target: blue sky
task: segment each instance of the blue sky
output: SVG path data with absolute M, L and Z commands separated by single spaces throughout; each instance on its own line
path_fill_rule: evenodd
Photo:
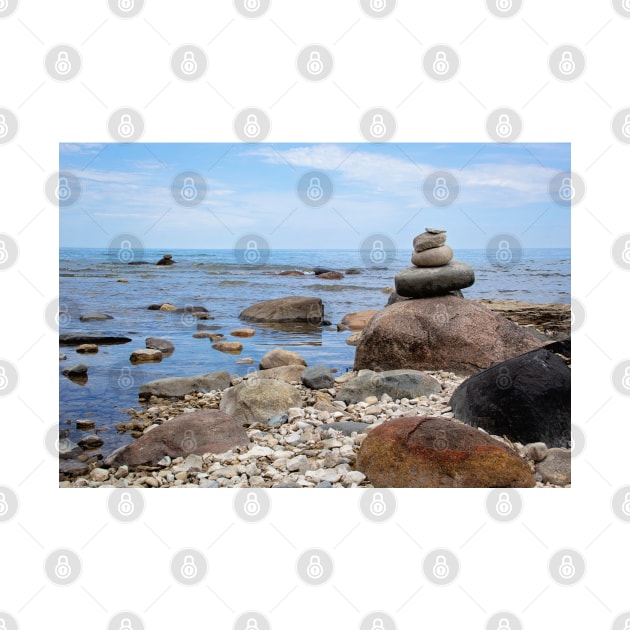
M 553 203 L 548 192 L 549 181 L 561 171 L 571 171 L 569 144 L 283 144 L 60 144 L 60 169 L 72 172 L 81 181 L 81 196 L 76 203 L 60 209 L 60 246 L 105 248 L 119 233 L 134 233 L 146 248 L 176 249 L 183 248 L 230 249 L 245 234 L 261 234 L 273 248 L 308 249 L 355 248 L 370 234 L 384 233 L 403 249 L 410 248 L 413 237 L 427 227 L 446 228 L 452 248 L 484 248 L 493 235 L 504 232 L 516 235 L 525 247 L 570 247 L 570 209 Z M 297 182 L 307 172 L 320 170 L 331 178 L 335 190 L 331 199 L 319 209 L 306 206 L 296 193 Z M 426 177 L 438 170 L 451 172 L 459 184 L 460 192 L 453 205 L 438 208 L 428 203 L 421 188 Z M 196 171 L 207 181 L 207 194 L 203 202 L 191 208 L 176 204 L 171 193 L 171 184 L 182 171 Z

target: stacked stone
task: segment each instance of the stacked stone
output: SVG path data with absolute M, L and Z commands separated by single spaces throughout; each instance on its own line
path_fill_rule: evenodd
M 453 250 L 446 244 L 446 231 L 427 227 L 425 232 L 415 237 L 413 242 L 414 252 L 411 259 L 412 266 L 402 270 L 395 276 L 395 288 L 398 295 L 409 298 L 424 298 L 444 295 L 471 286 L 475 281 L 473 269 L 465 263 L 453 259 Z

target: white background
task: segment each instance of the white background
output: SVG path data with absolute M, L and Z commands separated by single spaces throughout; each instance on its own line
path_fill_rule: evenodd
M 241 612 L 259 609 L 276 629 L 357 628 L 368 611 L 384 610 L 394 617 L 398 628 L 483 628 L 494 611 L 510 610 L 529 628 L 609 628 L 616 616 L 629 607 L 627 569 L 630 564 L 629 528 L 610 509 L 612 494 L 630 481 L 628 466 L 628 402 L 610 383 L 613 367 L 630 356 L 627 333 L 627 273 L 614 263 L 610 246 L 628 230 L 627 183 L 630 150 L 611 133 L 611 117 L 628 103 L 627 61 L 630 57 L 630 21 L 617 14 L 609 2 L 527 1 L 513 19 L 497 19 L 481 0 L 400 0 L 393 14 L 380 20 L 367 17 L 356 0 L 273 0 L 269 11 L 259 19 L 245 20 L 228 0 L 149 0 L 140 15 L 126 21 L 112 14 L 105 1 L 20 1 L 17 11 L 0 22 L 0 106 L 16 112 L 20 126 L 16 139 L 0 148 L 0 231 L 17 239 L 21 256 L 11 269 L 1 272 L 0 355 L 19 369 L 19 388 L 0 400 L 0 485 L 10 486 L 20 496 L 18 515 L 0 526 L 0 609 L 10 612 L 23 628 L 104 628 L 116 611 L 133 609 L 150 629 L 181 627 L 230 628 Z M 395 142 L 486 142 L 485 119 L 497 106 L 513 107 L 525 121 L 521 142 L 572 142 L 572 169 L 586 181 L 586 196 L 572 210 L 572 293 L 586 307 L 587 321 L 574 336 L 573 421 L 586 434 L 586 448 L 574 460 L 571 490 L 523 490 L 524 509 L 517 521 L 499 525 L 485 513 L 486 491 L 397 491 L 398 510 L 380 526 L 366 520 L 359 509 L 360 491 L 272 491 L 269 517 L 257 525 L 243 523 L 232 510 L 233 491 L 145 492 L 146 507 L 141 519 L 124 526 L 108 516 L 106 491 L 59 490 L 56 461 L 43 447 L 44 434 L 58 419 L 57 334 L 46 325 L 43 311 L 58 294 L 58 210 L 44 197 L 44 182 L 58 167 L 58 142 L 109 142 L 106 125 L 109 113 L 125 105 L 140 110 L 147 126 L 142 141 L 235 142 L 232 121 L 248 105 L 263 108 L 273 121 L 269 141 L 362 141 L 358 122 L 363 111 L 379 105 L 393 111 L 398 125 Z M 183 546 L 205 550 L 210 569 L 204 584 L 186 588 L 173 581 L 169 569 L 170 558 Z M 299 581 L 294 568 L 300 551 L 319 546 L 334 555 L 335 573 L 326 585 L 312 588 Z M 336 57 L 333 75 L 321 83 L 309 83 L 296 74 L 295 57 L 309 43 L 324 43 Z M 56 83 L 44 72 L 43 55 L 59 42 L 75 45 L 84 59 L 81 74 L 69 83 Z M 42 570 L 47 553 L 61 546 L 80 553 L 84 569 L 79 580 L 65 589 L 50 583 Z M 435 83 L 422 72 L 422 52 L 437 42 L 455 47 L 462 61 L 458 76 L 445 83 Z M 425 582 L 421 560 L 434 547 L 447 547 L 458 555 L 462 569 L 454 584 L 440 588 Z M 169 63 L 171 52 L 186 42 L 206 49 L 210 65 L 203 80 L 188 84 L 173 76 Z M 561 547 L 575 547 L 586 559 L 586 575 L 576 586 L 562 587 L 549 578 L 547 559 Z M 574 82 L 561 83 L 548 71 L 547 58 L 562 43 L 576 44 L 586 55 L 586 72 Z

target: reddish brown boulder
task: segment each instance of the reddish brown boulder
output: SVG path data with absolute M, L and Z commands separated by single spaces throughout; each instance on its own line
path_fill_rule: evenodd
M 191 454 L 222 453 L 239 446 L 247 445 L 250 441 L 240 422 L 218 410 L 202 410 L 183 414 L 145 433 L 134 442 L 117 449 L 104 462 L 108 466 L 155 464 L 167 455 L 173 458 Z
M 369 432 L 358 454 L 357 469 L 366 474 L 370 482 L 376 487 L 446 487 L 463 488 L 516 487 L 534 487 L 535 480 L 529 465 L 507 446 L 480 431 L 453 421 L 434 417 L 402 417 L 385 422 Z
M 542 343 L 514 323 L 471 301 L 456 296 L 441 296 L 429 298 L 404 300 L 387 307 L 374 316 L 363 331 L 355 355 L 354 370 L 371 369 L 390 370 L 395 369 L 446 370 L 465 375 L 474 374 L 497 363 L 539 347 Z
M 306 322 L 315 325 L 320 324 L 324 316 L 324 307 L 320 298 L 312 297 L 290 296 L 265 301 L 252 305 L 240 313 L 239 317 L 245 321 L 262 322 Z

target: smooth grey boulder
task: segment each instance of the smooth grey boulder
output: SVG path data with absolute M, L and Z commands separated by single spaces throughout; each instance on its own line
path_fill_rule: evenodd
M 334 379 L 330 370 L 327 366 L 313 366 L 305 369 L 301 375 L 301 382 L 307 387 L 311 389 L 327 389 L 334 386 Z
M 154 380 L 146 383 L 140 386 L 138 395 L 140 399 L 146 399 L 155 396 L 168 398 L 172 397 L 181 398 L 190 393 L 195 392 L 205 393 L 214 390 L 223 390 L 230 386 L 231 382 L 231 378 L 228 372 L 224 371 L 210 373 L 187 377 L 174 377 Z
M 403 297 L 421 298 L 444 295 L 452 291 L 469 287 L 474 284 L 475 278 L 473 269 L 467 264 L 456 260 L 452 260 L 444 266 L 420 268 L 413 266 L 399 271 L 395 277 L 395 289 L 397 294 Z

